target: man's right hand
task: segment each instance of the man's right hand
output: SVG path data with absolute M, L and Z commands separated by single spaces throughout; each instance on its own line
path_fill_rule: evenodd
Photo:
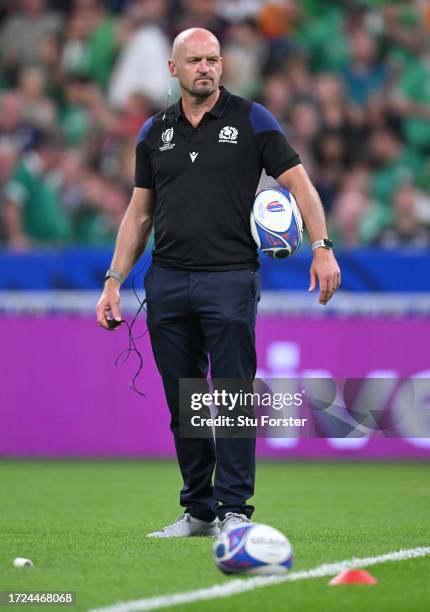
M 127 276 L 145 249 L 153 224 L 153 190 L 135 187 L 129 205 L 121 222 L 116 241 L 116 245 L 111 264 L 113 270 L 120 271 L 123 278 Z M 96 308 L 98 324 L 105 329 L 112 329 L 109 325 L 109 317 L 119 322 L 121 321 L 120 305 L 120 283 L 114 277 L 108 277 L 105 281 L 104 289 Z
M 121 315 L 119 306 L 120 304 L 120 285 L 114 278 L 108 278 L 105 283 L 104 289 L 96 307 L 97 321 L 100 326 L 110 331 L 112 331 L 108 324 L 108 316 L 109 312 L 116 321 L 121 321 Z

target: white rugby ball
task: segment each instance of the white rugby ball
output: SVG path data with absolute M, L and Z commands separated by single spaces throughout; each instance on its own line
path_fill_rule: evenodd
M 303 221 L 296 201 L 293 195 L 286 189 L 280 187 L 263 189 L 256 195 L 251 212 L 251 233 L 258 247 L 263 253 L 272 258 L 282 259 L 292 255 L 298 250 L 302 241 L 303 233 Z
M 238 526 L 222 534 L 216 541 L 213 548 L 213 557 L 218 568 L 225 574 L 239 574 L 243 575 L 254 574 L 283 574 L 291 568 L 293 561 L 293 551 L 289 540 L 278 530 L 267 525 L 250 523 Z

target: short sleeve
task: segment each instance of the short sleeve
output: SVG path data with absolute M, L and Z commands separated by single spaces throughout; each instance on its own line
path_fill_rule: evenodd
M 21 206 L 24 206 L 30 194 L 30 185 L 29 176 L 27 171 L 25 161 L 16 167 L 9 181 L 4 188 L 5 197 L 9 200 Z
M 5 195 L 7 199 L 16 203 L 16 204 L 23 205 L 25 201 L 28 196 L 28 191 L 24 184 L 16 180 L 12 180 L 5 186 Z
M 252 103 L 250 111 L 250 120 L 258 153 L 266 173 L 276 179 L 285 171 L 301 163 L 299 156 L 296 152 L 289 144 L 279 123 L 273 115 L 264 107 L 257 103 Z
M 153 123 L 153 119 L 151 116 L 144 124 L 138 136 L 136 146 L 135 173 L 135 186 L 142 188 L 153 188 L 153 173 L 152 164 L 149 156 L 150 150 L 148 144 L 148 135 Z

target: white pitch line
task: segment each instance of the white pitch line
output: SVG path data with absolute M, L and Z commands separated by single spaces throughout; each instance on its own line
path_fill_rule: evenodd
M 401 561 L 430 555 L 430 547 L 420 547 L 412 549 L 404 549 L 378 556 L 363 558 L 354 558 L 334 563 L 321 565 L 309 570 L 305 570 L 289 573 L 284 575 L 260 576 L 232 581 L 193 591 L 180 592 L 167 595 L 118 603 L 110 606 L 92 609 L 88 612 L 133 612 L 157 609 L 204 600 L 227 597 L 270 585 L 310 578 L 316 578 L 334 575 L 346 569 L 358 568 L 391 561 Z

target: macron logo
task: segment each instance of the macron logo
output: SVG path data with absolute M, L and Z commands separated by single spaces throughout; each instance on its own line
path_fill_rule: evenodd
M 198 155 L 198 152 L 191 152 L 189 153 L 192 163 L 194 163 Z

